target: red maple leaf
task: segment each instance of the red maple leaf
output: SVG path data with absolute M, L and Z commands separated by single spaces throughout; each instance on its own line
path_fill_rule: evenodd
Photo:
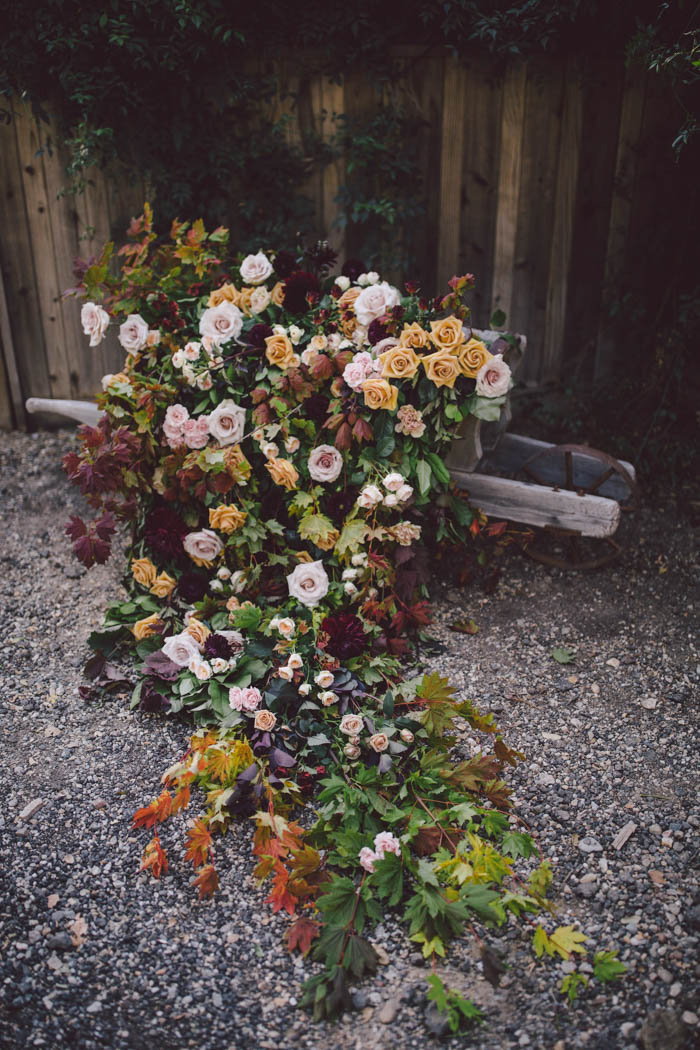
M 196 878 L 192 880 L 191 885 L 196 886 L 199 892 L 199 898 L 200 900 L 209 895 L 213 895 L 219 885 L 218 875 L 214 866 L 210 864 L 201 868 Z
M 206 825 L 202 819 L 198 819 L 192 827 L 188 830 L 187 835 L 188 847 L 185 856 L 185 860 L 191 860 L 196 869 L 207 862 L 207 855 L 211 848 L 212 844 L 212 837 Z
M 169 792 L 165 791 L 156 799 L 151 802 L 148 806 L 138 810 L 134 815 L 133 821 L 135 827 L 144 827 L 148 828 L 153 827 L 156 823 L 165 821 L 172 811 L 172 798 Z
M 311 945 L 312 941 L 318 937 L 320 930 L 320 925 L 314 921 L 304 916 L 300 916 L 292 924 L 287 931 L 285 937 L 287 948 L 290 953 L 296 950 L 300 951 L 303 956 L 307 955 Z
M 149 869 L 156 879 L 160 878 L 161 874 L 167 874 L 168 868 L 168 864 L 166 855 L 161 846 L 157 834 L 147 845 L 142 857 L 142 862 L 140 868 L 141 871 Z

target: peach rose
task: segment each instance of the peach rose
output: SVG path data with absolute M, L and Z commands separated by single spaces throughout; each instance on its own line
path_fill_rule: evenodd
M 225 533 L 231 533 L 235 531 L 243 525 L 247 517 L 247 513 L 240 510 L 231 504 L 209 509 L 209 525 L 213 528 Z
M 136 640 L 141 640 L 150 636 L 155 635 L 160 633 L 161 623 L 158 613 L 155 613 L 134 623 L 131 629 Z
M 171 594 L 175 587 L 177 581 L 166 572 L 161 572 L 154 580 L 149 591 L 157 597 L 164 598 Z
M 427 377 L 438 387 L 445 386 L 453 388 L 455 381 L 460 374 L 459 359 L 447 350 L 443 349 L 422 358 L 422 362 L 425 368 Z
M 225 451 L 224 461 L 228 474 L 239 484 L 243 485 L 247 484 L 252 469 L 250 464 L 242 452 L 239 444 L 229 447 Z
M 463 375 L 470 378 L 475 378 L 482 367 L 490 360 L 492 356 L 483 342 L 477 339 L 472 337 L 464 345 L 459 348 L 458 358 Z
M 276 458 L 267 462 L 265 466 L 271 476 L 274 483 L 283 487 L 290 491 L 296 488 L 296 484 L 299 478 L 298 472 L 291 462 L 282 458 Z
M 276 718 L 275 714 L 267 709 L 263 709 L 256 712 L 254 723 L 255 729 L 265 732 L 270 732 L 276 724 Z
M 208 307 L 215 307 L 219 306 L 224 302 L 229 302 L 235 306 L 239 306 L 240 297 L 240 293 L 233 283 L 226 283 L 219 288 L 211 292 L 207 304 Z
M 399 337 L 399 345 L 416 349 L 425 349 L 429 344 L 429 337 L 427 332 L 416 321 L 411 324 L 405 324 L 403 329 Z
M 378 359 L 382 367 L 381 375 L 385 378 L 409 379 L 416 375 L 420 361 L 412 348 L 399 345 L 391 348 L 380 354 Z
M 404 405 L 398 410 L 397 417 L 397 422 L 395 426 L 396 432 L 411 436 L 417 438 L 422 436 L 425 431 L 426 426 L 422 418 L 422 413 L 412 405 Z
M 265 339 L 266 349 L 265 353 L 268 361 L 271 365 L 284 370 L 292 366 L 294 362 L 295 354 L 292 343 L 287 335 L 271 335 Z
M 211 633 L 210 629 L 203 623 L 192 616 L 187 623 L 186 632 L 193 638 L 197 645 L 201 648 Z
M 271 291 L 271 300 L 273 304 L 279 307 L 282 307 L 284 302 L 284 286 L 283 282 L 277 282 L 273 287 Z
M 364 395 L 365 404 L 372 409 L 386 409 L 392 411 L 397 408 L 398 388 L 391 385 L 386 379 L 378 377 L 370 377 L 364 381 L 361 388 Z
M 153 583 L 157 575 L 157 569 L 149 559 L 145 557 L 136 560 L 132 562 L 131 567 L 132 575 L 135 581 L 143 586 L 150 587 Z
M 362 732 L 364 725 L 362 717 L 355 714 L 347 714 L 342 717 L 339 727 L 341 732 L 351 737 L 356 737 Z
M 464 341 L 464 334 L 462 321 L 454 315 L 437 321 L 431 321 L 430 339 L 438 349 L 456 352 Z
M 252 296 L 255 289 L 251 287 L 243 287 L 240 292 L 239 307 L 245 316 L 252 316 Z

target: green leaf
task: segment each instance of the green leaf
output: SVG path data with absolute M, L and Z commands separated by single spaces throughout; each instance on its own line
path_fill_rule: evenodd
M 475 912 L 486 922 L 496 922 L 497 914 L 491 906 L 491 903 L 499 900 L 499 893 L 481 884 L 476 885 L 467 885 L 460 891 L 460 898 L 471 910 Z
M 489 422 L 495 422 L 500 419 L 502 406 L 505 404 L 506 396 L 489 398 L 479 396 L 475 396 L 471 410 L 471 414 L 478 419 Z
M 342 960 L 343 967 L 351 972 L 357 979 L 368 973 L 375 974 L 378 963 L 378 956 L 371 943 L 364 938 L 355 934 L 349 935 Z
M 324 733 L 319 733 L 307 739 L 307 745 L 312 748 L 326 745 L 330 745 L 330 740 Z
M 504 834 L 500 844 L 500 849 L 514 859 L 520 856 L 526 859 L 536 852 L 536 847 L 532 838 L 527 834 L 509 831 Z
M 504 326 L 506 321 L 506 315 L 504 311 L 500 309 L 496 309 L 492 314 L 489 323 L 492 329 L 500 328 Z
M 337 556 L 341 557 L 347 553 L 353 553 L 358 551 L 365 539 L 368 528 L 366 521 L 359 519 L 355 519 L 346 522 L 335 545 L 334 551 Z
M 417 464 L 416 471 L 420 494 L 424 495 L 429 491 L 431 483 L 431 468 L 428 462 L 424 459 L 420 459 Z
M 332 521 L 324 515 L 320 514 L 305 515 L 298 524 L 298 533 L 302 539 L 308 540 L 317 545 L 326 542 L 331 534 L 335 531 Z
M 588 981 L 586 977 L 576 972 L 567 975 L 563 978 L 560 987 L 561 994 L 568 996 L 569 1006 L 573 1004 L 579 993 L 579 989 L 587 987 Z
M 333 926 L 347 926 L 355 913 L 357 901 L 357 888 L 350 878 L 342 876 L 334 876 L 327 889 L 317 900 L 317 906 L 324 918 L 324 923 Z
M 606 982 L 621 978 L 627 971 L 627 967 L 617 958 L 618 954 L 617 950 L 603 951 L 595 953 L 593 966 L 595 978 L 603 982 Z
M 558 927 L 550 937 L 550 943 L 554 948 L 565 960 L 569 959 L 572 953 L 578 953 L 585 954 L 585 948 L 581 946 L 589 939 L 585 935 L 575 930 L 573 925 Z
M 555 661 L 561 664 L 567 664 L 573 662 L 575 659 L 576 652 L 567 648 L 557 647 L 553 649 L 551 654 Z
M 548 935 L 541 925 L 538 925 L 534 933 L 533 940 L 533 949 L 537 957 L 541 958 L 545 950 L 550 957 L 554 951 L 550 948 Z
M 433 474 L 439 482 L 444 485 L 448 485 L 451 479 L 448 471 L 442 459 L 435 452 L 425 452 L 425 459 L 430 465 Z

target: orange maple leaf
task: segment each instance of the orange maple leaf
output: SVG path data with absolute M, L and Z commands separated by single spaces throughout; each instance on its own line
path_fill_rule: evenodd
M 180 789 L 174 797 L 172 801 L 171 813 L 174 814 L 180 810 L 188 807 L 190 800 L 190 791 L 189 784 L 187 784 Z
M 219 780 L 222 784 L 226 781 L 233 768 L 235 763 L 235 759 L 233 755 L 220 748 L 216 748 L 211 751 L 208 757 L 208 763 L 207 768 L 213 778 Z
M 218 888 L 219 884 L 218 876 L 213 865 L 209 864 L 201 868 L 196 878 L 192 880 L 191 885 L 196 886 L 199 892 L 199 900 L 203 899 L 206 895 L 213 895 Z
M 301 916 L 294 921 L 285 934 L 285 939 L 289 953 L 298 950 L 305 956 L 308 952 L 312 942 L 319 935 L 320 929 L 320 925 L 307 917 Z
M 202 819 L 198 819 L 192 827 L 188 829 L 187 835 L 188 847 L 185 856 L 185 860 L 191 860 L 196 869 L 207 862 L 207 855 L 212 846 L 212 837 L 206 825 Z
M 274 913 L 284 908 L 290 915 L 294 914 L 299 899 L 291 894 L 288 889 L 289 872 L 281 862 L 277 861 L 275 864 L 275 877 L 272 891 L 264 903 L 272 904 Z
M 140 871 L 149 869 L 156 879 L 160 878 L 161 874 L 167 874 L 168 868 L 168 864 L 166 855 L 161 846 L 158 836 L 155 836 L 148 844 L 143 854 Z
M 172 798 L 169 792 L 164 791 L 159 797 L 151 802 L 148 806 L 138 810 L 134 815 L 133 821 L 136 828 L 140 826 L 148 828 L 152 827 L 158 822 L 162 822 L 169 817 L 172 811 Z

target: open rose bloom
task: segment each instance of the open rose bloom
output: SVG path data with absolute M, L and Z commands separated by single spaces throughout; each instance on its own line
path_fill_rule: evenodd
M 507 393 L 513 377 L 497 346 L 472 336 L 466 300 L 473 278 L 457 277 L 443 297 L 426 299 L 384 279 L 367 260 L 348 260 L 334 271 L 329 246 L 320 243 L 297 255 L 263 243 L 247 256 L 227 244 L 226 233 L 173 222 L 170 238 L 154 238 L 149 210 L 131 226 L 140 267 L 136 287 L 131 273 L 89 271 L 81 317 L 86 337 L 97 347 L 111 318 L 126 353 L 122 371 L 109 380 L 100 399 L 104 419 L 81 433 L 82 451 L 65 457 L 69 475 L 88 492 L 95 524 L 73 520 L 69 526 L 77 555 L 86 563 L 106 561 L 112 536 L 123 536 L 131 549 L 124 595 L 116 596 L 101 643 L 133 656 L 134 707 L 172 713 L 194 724 L 191 745 L 162 790 L 202 787 L 211 807 L 205 820 L 213 832 L 259 810 L 272 816 L 275 834 L 290 817 L 290 805 L 325 781 L 361 784 L 377 800 L 366 841 L 352 848 L 347 877 L 371 880 L 412 851 L 404 820 L 383 826 L 384 811 L 404 804 L 398 793 L 428 749 L 442 747 L 422 695 L 452 696 L 448 689 L 420 676 L 402 699 L 401 678 L 414 659 L 412 649 L 430 622 L 426 591 L 430 554 L 451 568 L 472 542 L 470 505 L 452 488 L 444 462 L 465 418 Z M 460 789 L 435 782 L 436 797 L 453 805 Z M 405 868 L 407 883 L 420 876 L 416 865 Z M 310 872 L 310 905 L 316 889 L 316 872 Z M 344 826 L 332 816 L 332 835 Z M 324 858 L 336 848 L 324 839 Z

